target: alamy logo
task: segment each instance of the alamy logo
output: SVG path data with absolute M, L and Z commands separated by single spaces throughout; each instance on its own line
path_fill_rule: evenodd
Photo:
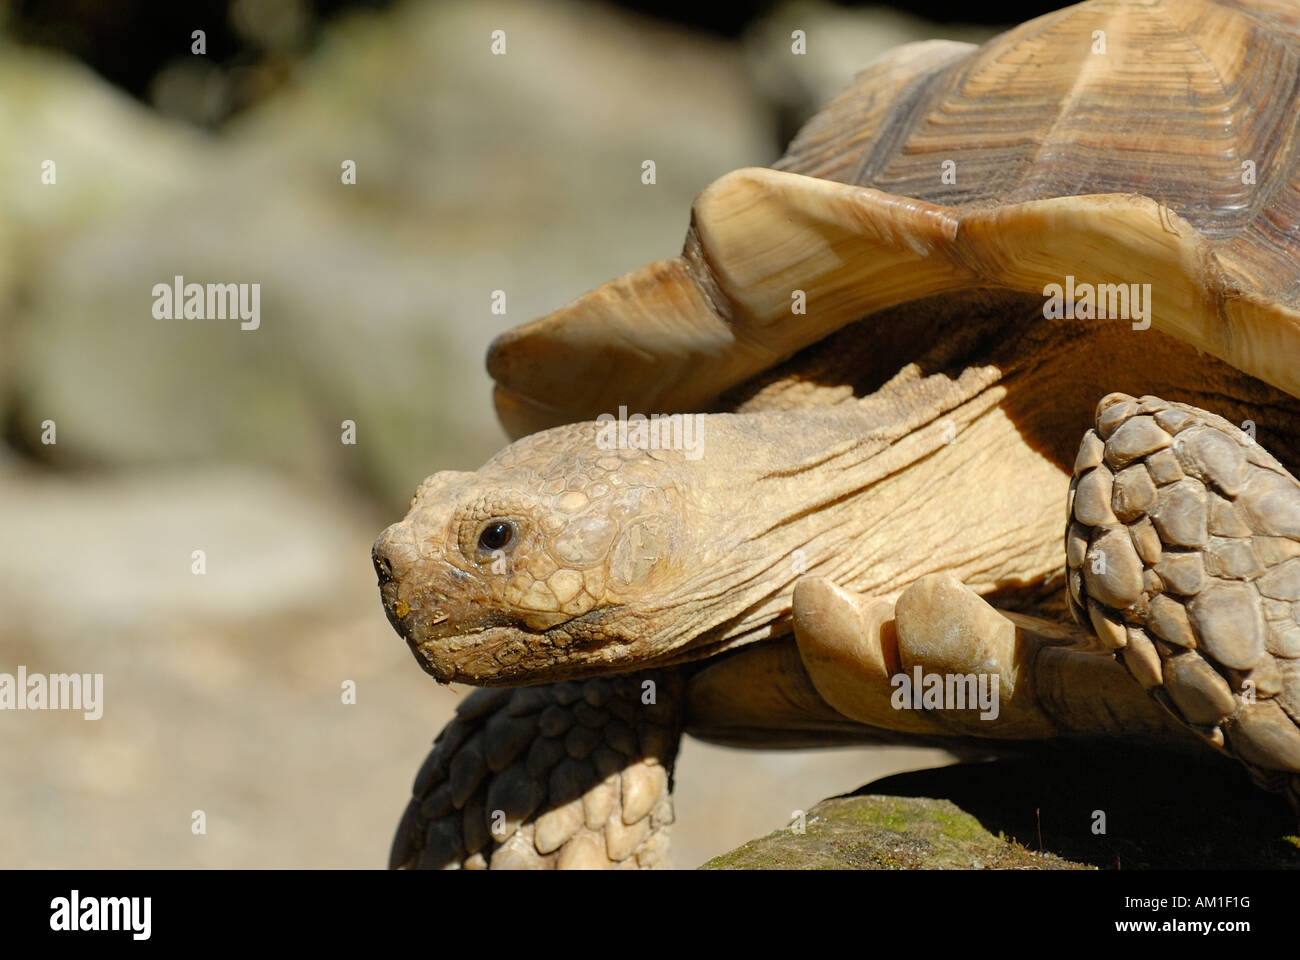
M 995 720 L 999 714 L 999 676 L 995 674 L 926 674 L 918 664 L 911 675 L 901 673 L 894 675 L 889 683 L 896 688 L 891 696 L 891 706 L 895 709 L 954 710 L 979 709 L 981 720 Z
M 183 276 L 177 275 L 172 284 L 160 283 L 154 285 L 151 292 L 155 299 L 151 314 L 157 319 L 241 319 L 240 330 L 257 330 L 260 325 L 260 283 L 211 283 L 207 284 L 185 283 Z
M 78 890 L 73 889 L 69 897 L 56 897 L 51 902 L 50 929 L 54 931 L 131 931 L 134 940 L 148 940 L 151 934 L 151 897 L 81 897 Z
M 8 673 L 0 673 L 0 710 L 82 710 L 85 719 L 96 720 L 101 718 L 103 711 L 103 674 L 28 674 L 25 665 L 18 665 L 16 676 Z
M 702 454 L 702 426 L 696 414 L 654 414 L 649 417 L 638 413 L 628 415 L 626 406 L 620 406 L 618 416 L 606 413 L 599 415 L 595 421 L 600 424 L 596 438 L 597 448 L 604 450 L 622 449 L 645 450 L 671 449 L 684 451 L 686 460 L 698 460 Z
M 1044 319 L 1133 319 L 1132 329 L 1143 330 L 1150 328 L 1151 283 L 1137 284 L 1076 284 L 1074 275 L 1067 275 L 1065 285 L 1051 283 L 1044 285 L 1043 294 L 1046 299 L 1043 309 Z

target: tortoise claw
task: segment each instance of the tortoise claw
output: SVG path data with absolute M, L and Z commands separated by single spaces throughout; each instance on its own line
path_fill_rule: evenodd
M 1021 668 L 1043 644 L 1060 642 L 1056 636 L 1037 631 L 1027 618 L 1014 622 L 950 575 L 938 574 L 922 577 L 902 592 L 896 603 L 880 598 L 863 598 L 822 578 L 800 580 L 794 591 L 794 630 L 804 664 L 821 696 L 832 706 L 858 721 L 902 733 L 1008 739 L 1054 736 L 1059 729 L 1020 680 Z M 945 696 L 917 710 L 913 688 L 937 675 L 943 680 Z M 949 691 L 960 695 L 954 703 L 946 696 Z

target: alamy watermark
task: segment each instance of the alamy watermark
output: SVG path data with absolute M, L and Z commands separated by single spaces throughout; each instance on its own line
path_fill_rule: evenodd
M 653 414 L 649 417 L 638 413 L 628 415 L 626 406 L 620 406 L 617 417 L 606 412 L 595 419 L 599 426 L 596 439 L 597 447 L 603 450 L 625 449 L 640 450 L 682 450 L 687 460 L 698 460 L 702 455 L 702 423 L 697 414 Z
M 152 294 L 155 299 L 152 311 L 153 317 L 160 320 L 191 319 L 241 319 L 240 329 L 247 331 L 259 329 L 260 323 L 260 283 L 185 283 L 183 276 L 176 275 L 172 284 L 158 283 L 153 286 Z
M 1150 328 L 1151 284 L 1075 283 L 1074 275 L 1066 275 L 1065 284 L 1049 283 L 1044 286 L 1043 295 L 1046 299 L 1043 308 L 1044 319 L 1124 319 L 1133 321 L 1132 329 L 1143 330 Z
M 981 720 L 996 720 L 999 714 L 999 676 L 995 673 L 945 674 L 925 673 L 919 664 L 913 668 L 913 674 L 899 673 L 891 677 L 890 684 L 896 688 L 891 695 L 891 707 L 900 710 L 969 710 L 979 709 Z
M 151 897 L 84 897 L 74 888 L 68 897 L 58 897 L 51 900 L 50 930 L 61 932 L 96 931 L 130 931 L 134 940 L 149 940 L 151 935 Z
M 67 710 L 82 711 L 86 720 L 99 720 L 103 713 L 103 674 L 29 674 L 24 665 L 19 665 L 16 674 L 0 673 L 0 710 Z

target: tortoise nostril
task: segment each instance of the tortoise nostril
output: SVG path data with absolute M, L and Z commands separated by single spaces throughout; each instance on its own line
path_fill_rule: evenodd
M 376 544 L 372 549 L 372 561 L 379 579 L 379 583 L 381 586 L 393 581 L 392 564 L 388 557 L 384 555 Z

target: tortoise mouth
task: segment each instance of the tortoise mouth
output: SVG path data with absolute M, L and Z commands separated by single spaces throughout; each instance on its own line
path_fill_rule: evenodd
M 423 670 L 441 683 L 463 683 L 483 687 L 524 685 L 560 679 L 555 672 L 564 670 L 562 662 L 552 651 L 555 646 L 544 633 L 529 634 L 513 626 L 493 626 L 468 628 L 452 626 L 421 637 L 405 636 L 408 647 Z
M 450 623 L 431 633 L 405 633 L 406 643 L 423 670 L 441 683 L 462 683 L 485 687 L 518 686 L 557 682 L 628 670 L 640 666 L 654 666 L 659 658 L 638 663 L 633 653 L 634 644 L 612 632 L 605 620 L 612 611 L 604 609 L 569 618 L 543 630 L 506 620 L 484 624 Z
M 480 609 L 472 608 L 477 617 L 449 616 L 447 605 L 431 594 L 416 594 L 408 600 L 399 596 L 398 581 L 380 582 L 380 593 L 387 620 L 404 641 L 423 670 L 441 683 L 461 682 L 479 686 L 521 685 L 553 678 L 554 672 L 565 669 L 566 651 L 586 648 L 585 644 L 575 643 L 564 629 L 576 618 L 566 615 L 557 620 L 553 614 L 543 622 L 528 623 L 530 617 L 493 613 L 483 615 Z

